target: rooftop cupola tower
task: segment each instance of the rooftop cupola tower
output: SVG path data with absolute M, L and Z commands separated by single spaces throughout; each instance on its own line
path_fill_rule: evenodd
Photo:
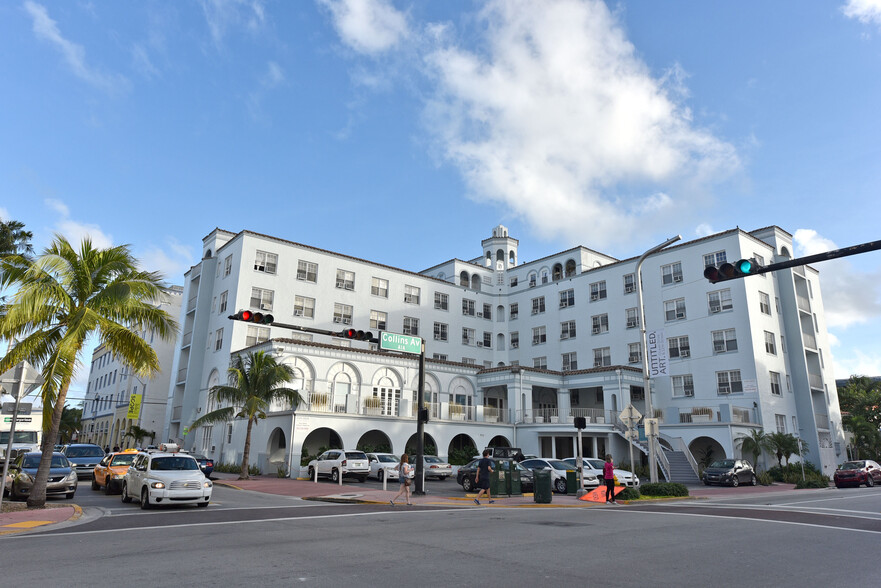
M 507 228 L 503 225 L 499 225 L 492 230 L 492 237 L 482 241 L 482 245 L 484 252 L 484 260 L 486 267 L 491 268 L 497 271 L 502 271 L 517 266 L 517 252 L 519 240 L 509 237 Z

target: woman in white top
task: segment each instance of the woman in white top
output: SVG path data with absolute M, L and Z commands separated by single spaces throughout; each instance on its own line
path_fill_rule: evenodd
M 406 494 L 407 505 L 411 505 L 410 496 L 410 487 L 411 483 L 410 474 L 411 468 L 408 455 L 406 453 L 401 455 L 401 462 L 395 467 L 399 472 L 399 477 L 400 489 L 398 493 L 394 498 L 390 500 L 390 505 L 395 506 L 395 500 L 403 494 Z

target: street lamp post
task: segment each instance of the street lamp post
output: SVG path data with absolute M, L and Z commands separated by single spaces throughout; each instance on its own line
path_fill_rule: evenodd
M 651 378 L 649 370 L 646 326 L 643 295 L 643 284 L 641 276 L 642 263 L 651 255 L 682 239 L 680 234 L 662 243 L 648 250 L 639 258 L 636 268 L 637 290 L 637 297 L 641 326 L 644 391 L 646 402 L 646 419 L 654 419 L 654 414 L 652 405 L 651 384 Z M 656 430 L 647 426 L 646 430 L 649 450 L 649 466 L 651 483 L 657 483 L 656 458 Z

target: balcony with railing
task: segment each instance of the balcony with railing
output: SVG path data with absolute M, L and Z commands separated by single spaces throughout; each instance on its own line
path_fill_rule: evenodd
M 815 413 L 815 422 L 818 429 L 822 429 L 829 430 L 829 419 L 827 414 Z
M 516 422 L 528 424 L 541 424 L 545 423 L 554 424 L 574 424 L 574 417 L 585 417 L 588 424 L 604 424 L 612 422 L 611 411 L 595 408 L 571 408 L 566 411 L 561 411 L 557 408 L 536 408 L 516 411 Z
M 812 333 L 802 332 L 803 337 L 804 345 L 807 348 L 815 350 L 818 349 L 817 344 L 816 336 Z
M 797 302 L 797 306 L 799 310 L 809 313 L 811 312 L 810 302 L 808 298 L 804 296 L 798 295 L 796 296 Z
M 197 301 L 198 299 L 196 295 L 188 300 L 187 307 L 187 313 L 194 311 L 196 307 Z
M 818 374 L 809 373 L 808 375 L 809 383 L 810 387 L 814 389 L 820 390 L 824 390 L 824 385 L 822 376 Z
M 193 332 L 191 331 L 190 331 L 186 333 L 185 332 L 182 338 L 182 345 L 181 343 L 182 348 L 187 347 L 191 345 L 192 341 Z
M 179 369 L 177 377 L 176 383 L 182 383 L 186 381 L 187 377 L 187 367 L 186 367 Z

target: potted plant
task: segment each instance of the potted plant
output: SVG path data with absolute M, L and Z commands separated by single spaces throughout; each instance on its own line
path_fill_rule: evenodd
M 692 411 L 692 422 L 710 422 L 713 412 L 711 408 L 707 407 L 693 407 L 691 413 Z
M 382 404 L 382 400 L 377 396 L 370 396 L 365 399 L 366 414 L 373 414 L 371 415 L 381 414 Z
M 459 404 L 451 403 L 449 406 L 450 418 L 453 420 L 465 420 L 465 406 Z
M 319 392 L 313 392 L 310 397 L 310 409 L 314 411 L 328 411 L 328 406 L 329 396 L 327 393 Z

